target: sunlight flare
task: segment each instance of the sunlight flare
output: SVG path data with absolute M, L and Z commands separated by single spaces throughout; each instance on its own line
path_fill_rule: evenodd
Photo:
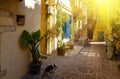
M 41 4 L 41 0 L 25 0 L 25 6 L 28 8 L 34 9 L 35 8 L 35 4 L 39 4 L 40 5 Z
M 95 57 L 96 55 L 97 54 L 93 52 L 89 52 L 89 54 L 87 56 Z

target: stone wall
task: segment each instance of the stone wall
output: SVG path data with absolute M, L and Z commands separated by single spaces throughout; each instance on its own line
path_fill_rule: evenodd
M 15 16 L 19 14 L 20 15 L 25 15 L 25 25 L 21 26 L 16 25 L 16 31 L 12 32 L 7 32 L 2 34 L 1 37 L 1 55 L 0 59 L 1 63 L 0 62 L 1 66 L 1 71 L 5 69 L 7 70 L 7 74 L 4 76 L 0 78 L 3 79 L 19 79 L 26 74 L 27 74 L 28 70 L 28 66 L 30 62 L 30 56 L 27 50 L 24 50 L 20 47 L 19 42 L 19 37 L 21 33 L 24 29 L 29 31 L 32 32 L 30 31 L 35 31 L 39 29 L 40 27 L 40 5 L 38 5 L 36 4 L 34 9 L 30 9 L 25 6 L 24 0 L 21 2 L 16 1 L 10 2 L 5 2 L 2 0 L 0 3 L 0 10 L 3 10 L 12 12 Z

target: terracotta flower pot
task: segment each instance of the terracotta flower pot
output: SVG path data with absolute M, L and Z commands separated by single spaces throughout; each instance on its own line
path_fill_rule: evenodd
M 63 56 L 65 55 L 65 50 L 63 50 L 59 48 L 57 48 L 57 51 L 58 55 Z

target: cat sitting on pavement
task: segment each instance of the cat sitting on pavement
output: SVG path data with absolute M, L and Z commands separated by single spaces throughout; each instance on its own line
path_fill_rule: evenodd
M 46 67 L 44 71 L 43 76 L 48 75 L 51 73 L 53 73 L 58 67 L 55 65 L 50 65 Z

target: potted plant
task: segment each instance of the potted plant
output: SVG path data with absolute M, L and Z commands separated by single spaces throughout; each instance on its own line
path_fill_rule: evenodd
M 65 46 L 63 42 L 62 41 L 62 36 L 64 35 L 63 31 L 63 27 L 65 26 L 63 26 L 65 22 L 66 22 L 69 17 L 69 15 L 68 15 L 62 11 L 62 8 L 57 8 L 57 13 L 56 17 L 57 19 L 56 23 L 57 29 L 56 27 L 57 35 L 56 33 L 57 39 L 57 51 L 58 55 L 60 55 L 64 56 L 65 52 Z
M 58 45 L 57 50 L 58 55 L 63 56 L 64 56 L 65 52 L 65 46 L 63 42 L 61 41 L 63 40 L 58 40 L 57 47 Z
M 32 57 L 32 62 L 30 64 L 30 72 L 34 74 L 38 74 L 40 72 L 40 68 L 42 63 L 40 60 L 40 58 L 46 58 L 46 57 L 41 55 L 38 48 L 43 38 L 48 35 L 48 31 L 42 36 L 41 37 L 40 31 L 41 30 L 39 30 L 35 32 L 29 33 L 28 31 L 24 30 L 21 34 L 20 38 L 20 42 L 21 46 L 28 49 Z

